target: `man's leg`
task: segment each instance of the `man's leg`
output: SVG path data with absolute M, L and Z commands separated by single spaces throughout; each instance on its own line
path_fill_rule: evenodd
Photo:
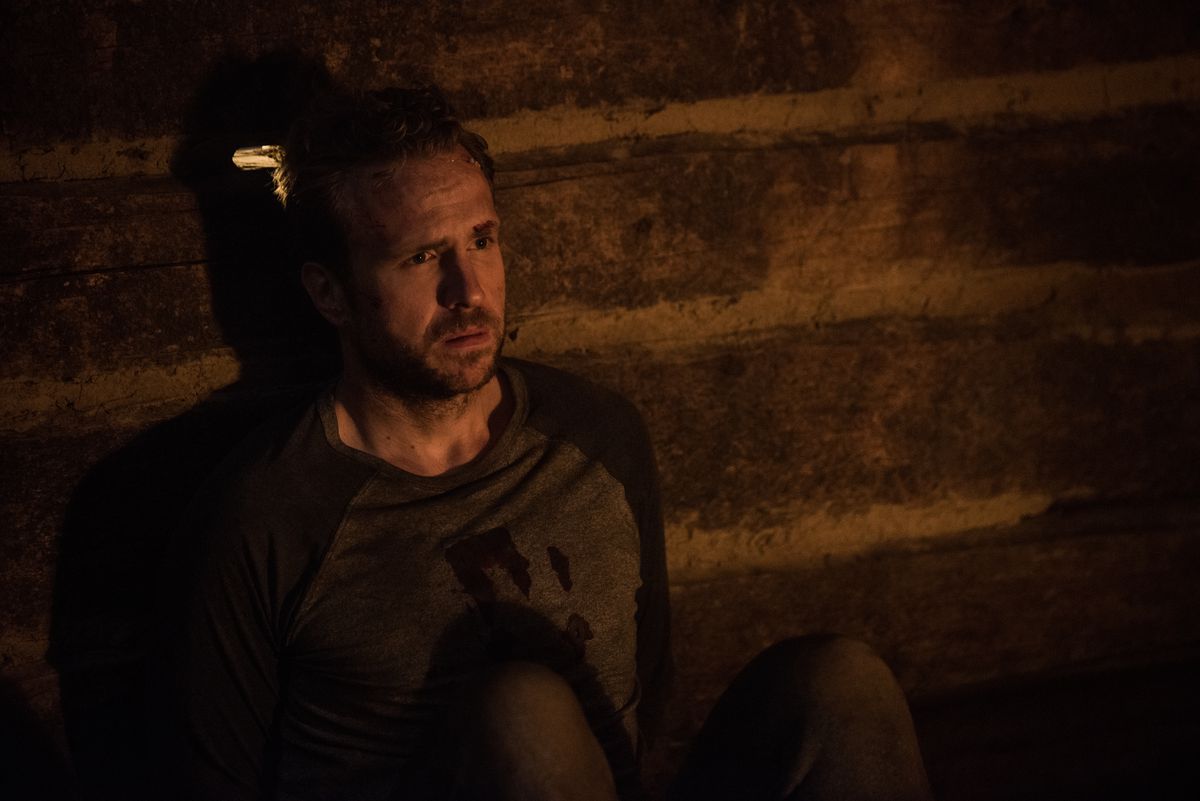
M 614 781 L 603 750 L 593 734 L 572 688 L 556 672 L 532 663 L 516 662 L 496 666 L 469 690 L 456 711 L 451 726 L 454 753 L 452 798 L 456 801 L 617 801 Z
M 786 640 L 764 651 L 740 673 L 719 701 L 701 731 L 672 792 L 677 801 L 709 799 L 824 799 L 844 801 L 914 801 L 931 797 L 906 700 L 889 669 L 871 649 L 861 642 L 829 634 Z

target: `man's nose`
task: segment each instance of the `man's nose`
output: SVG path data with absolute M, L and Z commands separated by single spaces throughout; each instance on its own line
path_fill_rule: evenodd
M 439 303 L 446 308 L 469 307 L 479 306 L 483 298 L 483 291 L 476 266 L 472 264 L 470 259 L 454 251 L 447 251 L 441 258 L 442 275 L 439 290 Z

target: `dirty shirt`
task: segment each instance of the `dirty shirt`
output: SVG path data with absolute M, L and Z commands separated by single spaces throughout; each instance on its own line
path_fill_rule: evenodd
M 563 372 L 526 362 L 505 359 L 500 367 L 516 401 L 511 421 L 492 447 L 475 461 L 436 478 L 414 476 L 340 442 L 330 393 L 259 430 L 232 455 L 192 508 L 188 545 L 187 611 L 177 651 L 186 779 L 200 798 L 361 799 L 406 797 L 405 783 L 426 764 L 433 731 L 467 678 L 494 663 L 523 659 L 547 665 L 571 682 L 622 786 L 636 773 L 639 709 L 657 701 L 667 666 L 667 586 L 653 456 L 639 415 L 623 398 Z

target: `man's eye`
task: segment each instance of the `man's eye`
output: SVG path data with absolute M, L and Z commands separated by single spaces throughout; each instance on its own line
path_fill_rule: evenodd
M 493 237 L 480 237 L 475 240 L 475 245 L 476 249 L 483 250 L 491 246 L 494 242 Z
M 423 251 L 409 258 L 408 262 L 411 264 L 418 265 L 423 264 L 430 260 L 432 254 L 427 251 Z

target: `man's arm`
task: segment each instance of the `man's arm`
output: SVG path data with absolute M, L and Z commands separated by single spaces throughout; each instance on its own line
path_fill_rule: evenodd
M 642 694 L 639 710 L 639 725 L 649 741 L 657 734 L 673 672 L 673 663 L 670 645 L 670 623 L 669 592 L 663 524 L 656 463 L 648 435 L 639 417 L 641 460 L 645 470 L 633 492 L 641 546 L 641 586 L 637 594 L 637 665 Z
M 236 516 L 217 512 L 210 520 L 188 527 L 178 550 L 182 562 L 173 580 L 177 581 L 174 629 L 170 638 L 173 681 L 174 778 L 190 799 L 257 799 L 266 796 L 266 755 L 279 697 L 277 653 L 269 600 L 263 591 L 269 574 L 264 559 L 242 533 Z M 193 506 L 212 508 L 211 501 Z

